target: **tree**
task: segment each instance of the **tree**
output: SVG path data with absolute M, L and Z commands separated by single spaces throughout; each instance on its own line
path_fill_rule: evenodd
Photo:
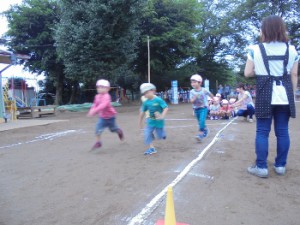
M 149 0 L 144 14 L 141 20 L 140 28 L 141 34 L 138 45 L 138 56 L 134 64 L 135 72 L 139 74 L 142 80 L 147 81 L 147 63 L 148 59 L 147 52 L 147 36 L 150 36 L 151 60 L 151 81 L 157 84 L 161 89 L 165 83 L 161 80 L 166 78 L 166 73 L 177 68 L 182 67 L 194 57 L 199 48 L 199 44 L 195 37 L 196 27 L 201 19 L 201 5 L 195 0 L 184 0 L 180 1 L 172 0 L 166 0 L 162 1 L 158 0 Z
M 56 31 L 56 42 L 59 55 L 64 62 L 66 75 L 71 79 L 83 82 L 93 82 L 99 77 L 108 79 L 114 83 L 122 76 L 128 74 L 130 64 L 135 57 L 136 42 L 139 36 L 137 28 L 138 20 L 143 8 L 144 0 L 86 0 L 61 0 L 60 3 L 62 12 L 62 16 Z
M 55 43 L 53 36 L 53 30 L 55 23 L 59 21 L 60 11 L 56 0 L 24 0 L 22 4 L 13 6 L 3 14 L 7 17 L 8 23 L 8 31 L 6 36 L 9 40 L 7 44 L 12 51 L 31 55 L 31 59 L 27 61 L 21 61 L 19 62 L 32 72 L 39 73 L 45 73 L 45 75 L 49 76 L 54 80 L 56 89 L 56 104 L 62 104 L 62 99 L 64 76 L 64 67 L 61 60 L 59 60 L 56 52 Z

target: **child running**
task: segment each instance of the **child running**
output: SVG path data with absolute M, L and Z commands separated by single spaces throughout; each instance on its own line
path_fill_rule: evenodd
M 150 147 L 144 152 L 144 155 L 149 155 L 153 154 L 157 152 L 153 144 L 153 132 L 156 131 L 156 137 L 159 139 L 166 139 L 166 134 L 164 128 L 164 119 L 168 110 L 168 106 L 164 100 L 156 96 L 155 97 L 155 92 L 156 88 L 153 84 L 149 83 L 143 83 L 140 87 L 141 94 L 147 99 L 143 102 L 139 118 L 139 126 L 142 130 L 143 124 L 143 120 L 146 112 L 149 111 L 149 116 L 146 120 L 146 127 L 144 133 L 145 144 Z
M 109 81 L 102 79 L 97 81 L 96 85 L 97 91 L 98 94 L 95 96 L 93 104 L 91 108 L 88 113 L 88 116 L 93 116 L 97 114 L 99 115 L 99 119 L 97 124 L 96 125 L 96 142 L 92 148 L 92 150 L 98 148 L 102 146 L 101 138 L 101 134 L 107 126 L 109 128 L 111 132 L 116 132 L 121 140 L 125 139 L 124 138 L 123 131 L 117 126 L 115 121 L 116 111 L 112 106 L 111 103 L 111 98 L 109 93 L 108 93 L 110 89 L 110 85 Z
M 208 104 L 207 96 L 209 96 L 214 99 L 214 95 L 213 95 L 206 89 L 202 87 L 201 88 L 202 82 L 203 80 L 201 76 L 197 74 L 191 76 L 191 85 L 193 88 L 190 93 L 190 100 L 193 105 L 194 113 L 196 118 L 197 118 L 199 126 L 199 133 L 196 137 L 197 140 L 201 142 L 203 138 L 207 137 L 209 131 L 207 127 L 206 126 L 206 120 L 208 109 L 207 110 Z

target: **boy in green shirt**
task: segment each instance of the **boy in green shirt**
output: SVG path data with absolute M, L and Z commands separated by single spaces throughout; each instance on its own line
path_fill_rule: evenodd
M 139 125 L 141 129 L 143 126 L 143 119 L 147 110 L 149 113 L 149 118 L 146 119 L 146 127 L 144 132 L 145 144 L 149 145 L 149 149 L 143 154 L 148 155 L 153 154 L 157 152 L 153 144 L 153 132 L 156 131 L 156 135 L 158 139 L 166 139 L 166 134 L 164 128 L 164 119 L 168 110 L 168 106 L 164 100 L 156 96 L 155 97 L 155 92 L 156 88 L 153 84 L 149 83 L 143 83 L 140 87 L 141 94 L 145 96 L 147 100 L 144 101 L 141 110 L 139 118 Z

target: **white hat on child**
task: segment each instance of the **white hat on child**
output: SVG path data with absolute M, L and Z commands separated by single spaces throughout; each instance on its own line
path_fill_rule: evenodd
M 193 75 L 192 75 L 190 79 L 190 80 L 194 80 L 198 82 L 202 82 L 202 80 L 203 80 L 201 76 L 197 74 Z
M 109 81 L 102 79 L 101 79 L 97 81 L 96 85 L 97 87 L 100 86 L 106 87 L 110 87 L 110 85 Z
M 222 100 L 222 104 L 228 104 L 228 100 L 224 99 Z
M 221 95 L 222 94 L 218 93 L 217 92 L 216 97 L 221 97 Z
M 219 98 L 218 97 L 214 97 L 213 100 L 217 102 L 219 101 Z
M 155 90 L 156 89 L 155 85 L 154 85 L 151 83 L 144 83 L 140 86 L 140 90 L 141 94 L 143 94 L 148 91 L 151 90 Z

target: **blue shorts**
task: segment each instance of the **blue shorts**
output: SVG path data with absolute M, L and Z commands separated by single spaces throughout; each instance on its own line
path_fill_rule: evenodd
M 153 135 L 153 134 L 155 130 L 157 139 L 166 139 L 166 133 L 164 129 L 165 128 L 159 128 L 146 126 L 145 130 L 144 131 L 144 139 L 145 139 L 144 141 L 146 145 L 148 145 L 152 143 L 154 138 Z
M 100 135 L 104 130 L 106 127 L 110 129 L 111 132 L 116 132 L 120 129 L 119 128 L 116 124 L 115 119 L 115 117 L 113 117 L 108 119 L 100 118 L 99 119 L 96 125 L 96 135 Z

